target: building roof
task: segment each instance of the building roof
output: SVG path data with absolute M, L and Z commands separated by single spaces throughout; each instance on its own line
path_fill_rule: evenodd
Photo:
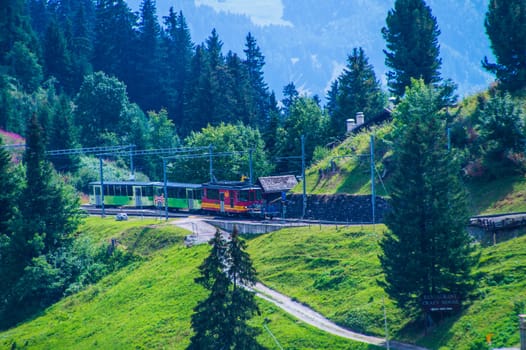
M 258 180 L 262 188 L 264 193 L 270 193 L 285 192 L 290 190 L 297 185 L 298 181 L 294 175 L 284 175 L 282 176 L 259 177 Z

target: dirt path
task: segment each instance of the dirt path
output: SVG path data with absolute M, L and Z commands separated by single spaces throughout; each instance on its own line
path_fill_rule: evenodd
M 361 342 L 378 346 L 387 347 L 386 340 L 383 338 L 365 335 L 348 330 L 337 325 L 320 314 L 282 294 L 271 289 L 260 283 L 258 283 L 252 288 L 256 291 L 256 295 L 274 304 L 302 321 L 315 327 L 335 335 Z M 427 350 L 426 348 L 394 341 L 390 341 L 389 344 L 390 349 L 403 350 Z
M 274 304 L 300 320 L 317 328 L 335 335 L 361 342 L 378 346 L 387 347 L 386 340 L 383 338 L 366 335 L 350 331 L 335 324 L 320 314 L 282 294 L 267 287 L 261 283 L 257 283 L 253 288 L 257 296 Z M 193 233 L 188 236 L 186 241 L 188 245 L 207 243 L 215 234 L 216 228 L 197 217 L 189 217 L 184 219 L 172 221 L 173 224 Z M 389 341 L 389 345 L 390 349 L 401 350 L 427 350 L 426 348 L 394 341 Z M 229 234 L 223 233 L 226 239 Z

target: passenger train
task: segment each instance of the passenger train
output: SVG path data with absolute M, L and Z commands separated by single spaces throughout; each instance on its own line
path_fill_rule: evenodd
M 108 181 L 103 183 L 104 192 L 100 182 L 93 182 L 89 183 L 90 191 L 90 205 L 101 207 L 104 199 L 104 206 L 143 208 L 167 208 L 173 211 L 201 211 L 213 213 L 259 215 L 264 211 L 263 204 L 262 188 L 258 185 L 254 185 L 247 182 L 226 181 L 201 184 L 167 182 L 165 199 L 165 187 L 163 182 Z

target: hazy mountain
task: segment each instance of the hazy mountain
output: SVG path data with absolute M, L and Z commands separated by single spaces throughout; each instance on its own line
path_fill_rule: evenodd
M 375 68 L 378 78 L 385 82 L 384 48 L 386 44 L 381 35 L 387 13 L 394 5 L 394 0 L 194 0 L 157 0 L 157 11 L 160 18 L 168 14 L 168 10 L 172 5 L 175 10 L 182 10 L 190 28 L 194 43 L 202 43 L 215 27 L 224 45 L 224 52 L 231 50 L 242 56 L 246 34 L 250 31 L 255 37 L 266 59 L 265 78 L 270 88 L 280 96 L 284 86 L 292 81 L 301 90 L 325 97 L 325 92 L 331 82 L 339 75 L 352 48 L 362 46 Z M 493 58 L 483 24 L 488 0 L 427 0 L 428 4 L 437 18 L 439 27 L 442 33 L 439 38 L 443 62 L 442 77 L 453 79 L 459 86 L 459 95 L 465 95 L 485 88 L 493 78 L 480 67 L 484 55 Z M 132 9 L 138 10 L 141 0 L 128 0 Z

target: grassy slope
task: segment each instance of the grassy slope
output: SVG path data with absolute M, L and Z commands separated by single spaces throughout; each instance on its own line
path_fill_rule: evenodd
M 259 275 L 263 282 L 305 303 L 341 324 L 383 336 L 383 298 L 385 298 L 390 332 L 397 338 L 414 341 L 433 349 L 481 349 L 476 344 L 482 344 L 487 333 L 494 333 L 493 346 L 512 346 L 518 344 L 518 314 L 526 311 L 526 281 L 523 277 L 526 271 L 526 237 L 522 237 L 482 250 L 481 263 L 477 271 L 475 297 L 460 316 L 448 319 L 426 336 L 420 331 L 416 332 L 409 327 L 404 327 L 408 321 L 377 285 L 375 280 L 381 278 L 379 263 L 377 256 L 380 252 L 377 244 L 384 228 L 378 224 L 373 232 L 370 226 L 358 227 L 320 228 L 316 226 L 308 228 L 296 228 L 279 231 L 253 239 L 249 243 L 249 249 Z
M 111 219 L 89 218 L 81 231 L 103 240 L 116 237 L 126 248 L 142 255 L 144 259 L 113 274 L 82 292 L 64 299 L 33 319 L 13 329 L 0 333 L 0 348 L 10 348 L 15 341 L 18 348 L 39 349 L 183 349 L 188 345 L 191 334 L 190 317 L 195 304 L 206 295 L 205 291 L 193 282 L 198 266 L 208 252 L 208 247 L 203 245 L 187 249 L 180 243 L 187 232 L 171 226 L 154 226 L 155 220 L 133 220 L 118 223 Z M 326 334 L 292 318 L 270 304 L 260 301 L 262 314 L 254 319 L 253 323 L 261 329 L 264 318 L 270 319 L 269 327 L 285 349 L 374 349 L 368 346 Z M 276 348 L 273 340 L 266 332 L 262 332 L 258 340 L 269 348 Z
M 328 156 L 314 165 L 306 171 L 307 183 L 307 194 L 326 194 L 343 193 L 367 195 L 371 193 L 369 153 L 370 141 L 370 134 L 365 132 L 353 136 L 347 139 L 339 146 L 330 152 Z M 526 176 L 517 175 L 504 177 L 490 181 L 482 180 L 473 180 L 466 183 L 470 200 L 470 210 L 472 215 L 487 214 L 495 214 L 509 212 L 526 212 Z M 376 166 L 378 174 L 382 174 L 384 166 L 382 162 L 390 155 L 389 148 L 383 140 L 384 136 L 391 132 L 392 124 L 386 124 L 373 130 L 375 137 L 375 148 Z M 377 176 L 376 193 L 380 196 L 389 196 L 389 177 L 387 173 L 387 177 L 380 182 Z M 320 178 L 319 169 L 329 169 L 331 160 L 335 161 L 338 171 L 333 173 L 327 173 Z M 302 188 L 300 183 L 293 191 L 301 194 Z M 355 155 L 366 155 L 360 158 Z

